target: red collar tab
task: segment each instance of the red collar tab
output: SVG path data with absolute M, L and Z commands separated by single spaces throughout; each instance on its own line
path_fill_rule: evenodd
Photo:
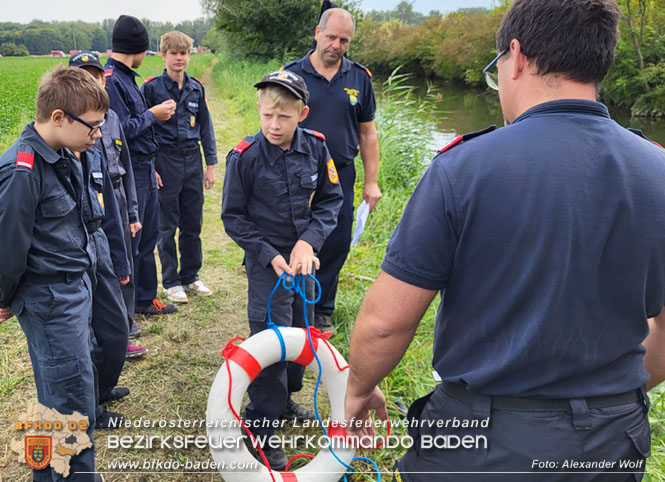
M 658 143 L 654 141 L 652 141 L 653 144 L 661 148 L 661 149 L 665 149 L 665 147 L 664 147 Z
M 107 77 L 113 76 L 112 75 L 115 69 L 107 69 L 105 70 L 104 71 L 104 76 Z
M 234 152 L 241 154 L 252 144 L 245 140 L 241 140 L 233 149 Z
M 326 140 L 326 138 L 324 134 L 318 131 L 310 129 L 303 129 L 305 132 L 324 141 Z
M 437 152 L 439 153 L 443 153 L 460 143 L 464 141 L 463 136 L 459 135 L 458 135 L 447 145 L 442 148 Z
M 17 167 L 21 167 L 26 168 L 33 171 L 34 161 L 34 154 L 25 152 L 18 152 L 15 165 Z
M 145 83 L 147 83 L 153 80 L 154 79 L 156 78 L 153 76 L 151 76 L 147 78 L 144 82 Z

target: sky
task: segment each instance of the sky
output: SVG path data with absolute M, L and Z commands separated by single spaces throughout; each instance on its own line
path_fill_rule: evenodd
M 149 18 L 156 21 L 169 21 L 176 23 L 181 20 L 191 20 L 205 15 L 198 0 L 1 0 L 0 21 L 27 23 L 34 19 L 47 21 L 56 20 L 78 20 L 97 22 L 107 18 L 116 18 L 121 14 L 127 14 L 142 18 Z M 462 7 L 492 7 L 498 2 L 494 0 L 414 0 L 413 4 L 414 10 L 426 14 L 435 9 L 444 12 L 452 11 Z M 363 0 L 360 6 L 365 10 L 392 10 L 401 0 Z

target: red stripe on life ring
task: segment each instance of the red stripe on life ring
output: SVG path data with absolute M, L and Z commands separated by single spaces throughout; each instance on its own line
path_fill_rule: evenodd
M 260 363 L 246 350 L 239 346 L 232 345 L 226 347 L 225 351 L 228 350 L 225 356 L 228 360 L 232 360 L 235 362 L 246 372 L 250 379 L 250 384 L 258 375 L 262 369 Z
M 286 471 L 282 471 L 284 472 L 279 472 L 282 478 L 283 482 L 297 482 L 298 479 L 296 474 L 294 473 L 296 472 Z
M 310 346 L 308 337 L 306 335 L 304 344 L 300 354 L 293 362 L 306 366 L 310 364 L 314 358 L 314 354 Z M 310 332 L 313 348 L 314 346 L 314 351 L 318 350 L 318 340 L 321 336 L 321 332 L 317 329 L 313 327 L 310 327 Z

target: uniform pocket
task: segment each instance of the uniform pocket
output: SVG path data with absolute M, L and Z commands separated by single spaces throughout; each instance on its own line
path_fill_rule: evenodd
M 265 323 L 267 318 L 267 308 L 265 307 L 251 306 L 251 304 L 248 308 L 248 318 L 250 322 L 259 323 Z
M 52 406 L 56 408 L 65 408 L 74 411 L 78 411 L 88 415 L 86 408 L 85 384 L 84 383 L 79 358 L 70 358 L 68 359 L 44 361 L 40 362 L 40 371 L 44 382 L 44 386 L 49 395 L 48 399 Z
M 76 205 L 76 203 L 67 192 L 63 191 L 54 196 L 47 198 L 40 204 L 41 215 L 48 218 L 58 217 L 62 217 L 69 213 Z
M 318 172 L 313 172 L 309 173 L 304 173 L 300 175 L 300 184 L 301 188 L 309 190 L 315 190 L 317 186 L 318 176 Z
M 273 181 L 264 182 L 257 184 L 255 190 L 255 194 L 258 196 L 269 197 L 273 198 L 282 196 L 288 194 L 288 188 L 286 183 L 282 180 L 275 180 Z
M 626 431 L 626 435 L 630 438 L 639 454 L 645 458 L 651 457 L 651 447 L 650 428 L 648 418 L 645 416 L 641 422 L 627 430 Z

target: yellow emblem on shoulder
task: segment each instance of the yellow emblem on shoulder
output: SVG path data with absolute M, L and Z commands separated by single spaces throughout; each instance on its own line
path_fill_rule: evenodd
M 327 168 L 328 174 L 329 179 L 332 184 L 338 184 L 339 182 L 338 174 L 333 160 L 331 157 L 327 164 Z
M 355 106 L 358 102 L 358 101 L 357 97 L 359 93 L 359 91 L 355 89 L 344 88 L 344 89 L 347 93 L 349 96 L 351 105 Z
M 102 208 L 104 208 L 104 200 L 103 195 L 100 191 L 98 194 L 97 192 L 97 198 Z
M 195 117 L 196 116 L 192 115 L 190 117 L 190 125 L 192 128 L 195 127 L 195 121 L 196 123 Z
M 114 139 L 116 145 L 121 146 L 123 145 L 122 141 L 119 139 Z

